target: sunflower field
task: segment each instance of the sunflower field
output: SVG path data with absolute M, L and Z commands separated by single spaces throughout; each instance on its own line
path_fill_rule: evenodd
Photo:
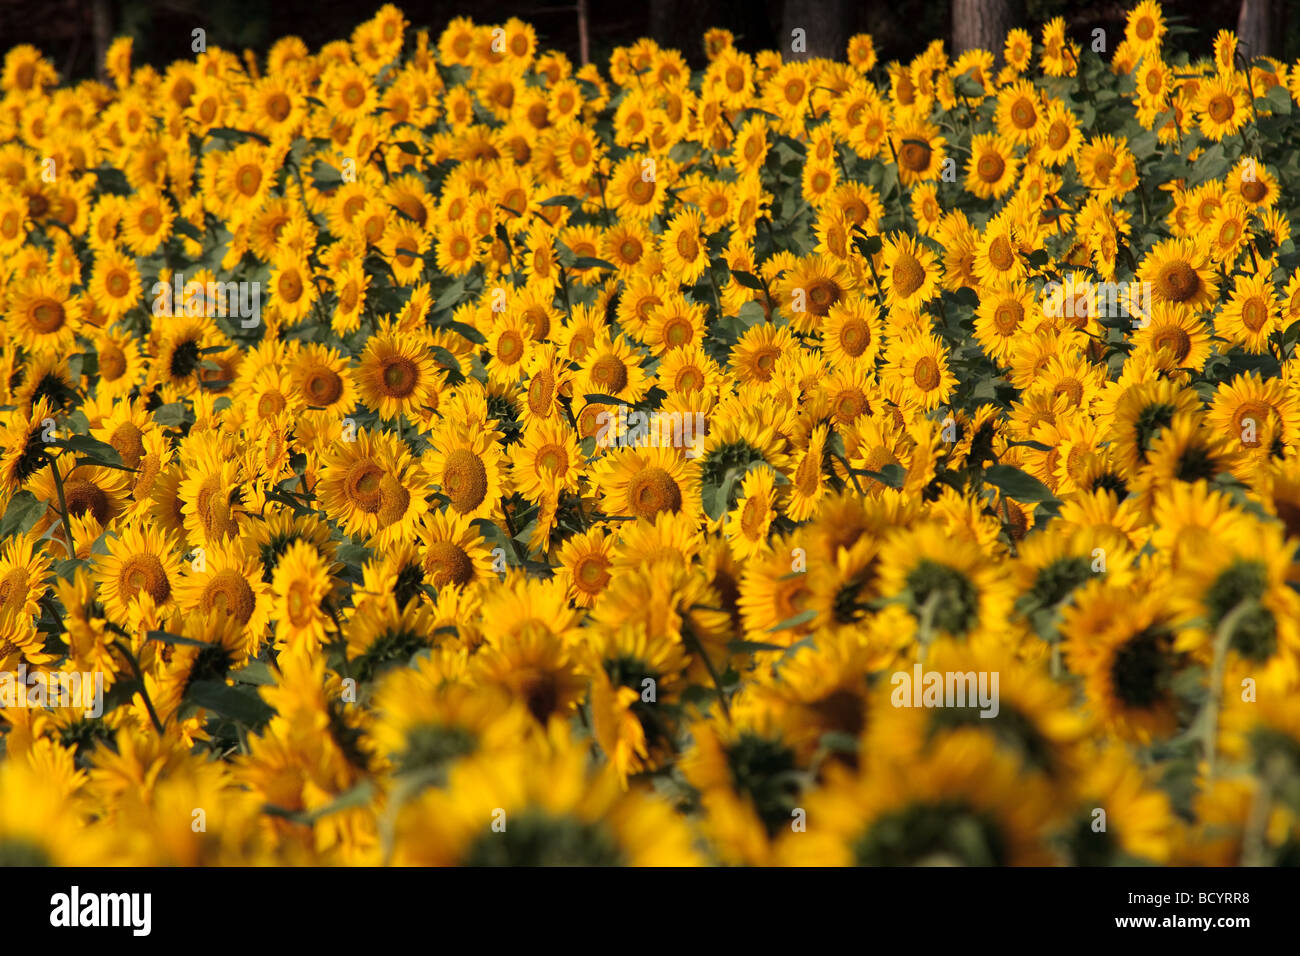
M 0 863 L 72 865 L 391 865 L 1296 864 L 1300 855 L 1300 263 L 1290 224 L 1300 204 L 1300 66 L 1249 56 L 1226 31 L 1198 58 L 1168 49 L 1183 27 L 1143 0 L 1119 37 L 1069 36 L 1061 20 L 952 59 L 937 40 L 911 63 L 880 62 L 869 34 L 852 37 L 842 62 L 738 49 L 726 31 L 705 32 L 706 69 L 646 39 L 578 69 L 521 21 L 417 29 L 391 4 L 318 53 L 289 36 L 261 56 L 194 44 L 164 71 L 132 64 L 129 38 L 108 49 L 107 82 L 66 83 L 32 46 L 6 51 L 0 93 Z

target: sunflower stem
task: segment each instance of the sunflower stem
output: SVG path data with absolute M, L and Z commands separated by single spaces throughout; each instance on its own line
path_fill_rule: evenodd
M 1286 774 L 1286 758 L 1277 753 L 1270 757 L 1263 770 L 1244 827 L 1240 865 L 1244 867 L 1258 867 L 1268 865 L 1267 852 L 1267 830 L 1275 793 Z
M 1203 729 L 1203 754 L 1208 762 L 1207 779 L 1213 780 L 1217 767 L 1217 728 L 1223 688 L 1223 680 L 1228 648 L 1238 623 L 1245 613 L 1257 606 L 1253 598 L 1246 598 L 1241 601 L 1221 619 L 1214 641 L 1210 692 L 1206 704 L 1206 713 Z
M 726 695 L 721 685 L 719 676 L 708 654 L 699 638 L 687 624 L 683 621 L 682 632 L 683 643 L 692 648 L 698 653 L 703 661 L 717 692 L 720 705 L 727 723 L 731 722 L 730 710 Z
M 521 551 L 520 546 L 515 536 L 516 533 L 506 497 L 502 496 L 500 502 L 510 541 L 517 562 L 521 568 L 526 564 L 525 558 Z
M 921 612 L 917 637 L 918 643 L 918 662 L 924 664 L 932 637 L 934 618 L 941 595 L 939 591 L 935 589 L 927 598 L 921 609 Z
M 139 685 L 139 693 L 145 705 L 147 712 L 156 731 L 161 737 L 165 732 L 164 727 L 157 714 L 146 688 L 144 677 L 137 659 L 126 644 L 119 640 L 114 640 L 109 646 L 120 651 L 130 665 Z
M 1012 556 L 1018 558 L 1018 551 L 1016 546 L 1010 514 L 1008 500 L 1005 496 L 1001 496 L 1001 507 L 1003 519 L 1007 533 L 1010 550 Z
M 66 539 L 65 545 L 69 558 L 76 559 L 76 553 L 65 494 L 63 479 L 55 458 L 46 454 L 45 458 L 48 463 L 54 478 L 60 513 Z

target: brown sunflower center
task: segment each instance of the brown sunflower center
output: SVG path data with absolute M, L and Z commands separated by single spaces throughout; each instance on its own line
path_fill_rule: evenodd
M 1157 290 L 1162 297 L 1172 302 L 1184 302 L 1195 297 L 1200 288 L 1200 280 L 1196 272 L 1188 263 L 1181 260 L 1174 260 L 1163 265 L 1158 274 L 1156 282 Z
M 837 283 L 829 279 L 817 279 L 809 285 L 807 292 L 810 311 L 817 316 L 823 317 L 827 315 L 830 308 L 842 299 L 842 290 Z
M 602 555 L 596 554 L 582 556 L 575 567 L 573 576 L 575 585 L 584 591 L 590 594 L 598 593 L 608 583 L 610 576 L 608 571 L 609 561 Z
M 106 523 L 110 515 L 110 504 L 107 494 L 96 483 L 80 478 L 72 478 L 66 482 L 64 490 L 67 509 L 70 516 L 82 516 L 89 512 L 101 526 Z
M 678 512 L 682 503 L 681 489 L 671 475 L 663 468 L 652 466 L 641 469 L 629 485 L 628 497 L 630 509 L 637 517 L 651 519 L 661 511 Z
M 343 392 L 343 379 L 334 371 L 326 367 L 319 366 L 312 369 L 306 380 L 306 391 L 311 404 L 319 406 L 328 406 L 339 400 Z
M 1017 330 L 1024 317 L 1024 308 L 1020 302 L 1013 300 L 999 303 L 993 314 L 993 322 L 999 334 L 1003 336 L 1009 336 Z
M 125 599 L 130 601 L 142 590 L 148 593 L 159 605 L 169 599 L 171 592 L 171 586 L 160 559 L 151 553 L 130 555 L 122 564 L 118 576 L 119 589 Z
M 110 296 L 116 299 L 126 298 L 130 290 L 130 280 L 128 275 L 124 271 L 116 270 L 107 275 L 105 286 Z
M 346 493 L 351 506 L 370 515 L 379 512 L 381 501 L 381 484 L 385 473 L 379 466 L 369 459 L 363 459 L 352 464 L 345 479 Z
M 844 352 L 852 357 L 857 357 L 863 354 L 870 343 L 871 337 L 870 329 L 866 322 L 860 319 L 851 319 L 843 324 L 840 330 L 839 339 L 840 346 Z
M 217 610 L 223 611 L 241 623 L 246 624 L 251 617 L 255 607 L 255 596 L 245 577 L 235 569 L 223 569 L 210 578 L 203 593 L 201 604 L 204 611 Z
M 742 532 L 752 541 L 757 540 L 765 534 L 764 519 L 768 511 L 766 504 L 758 495 L 751 495 L 746 500 L 741 513 L 740 522 Z
M 995 153 L 986 153 L 981 156 L 977 164 L 977 176 L 986 183 L 995 183 L 1000 180 L 1006 168 L 1006 164 L 1003 158 Z
M 429 545 L 426 554 L 426 566 L 430 573 L 432 585 L 437 589 L 449 585 L 462 587 L 470 583 L 474 577 L 473 563 L 464 549 L 450 541 L 436 541 Z
M 1243 324 L 1252 332 L 1258 332 L 1264 325 L 1268 316 L 1268 310 L 1263 300 L 1257 296 L 1252 296 L 1243 303 L 1241 310 Z
M 1158 350 L 1163 349 L 1172 353 L 1176 361 L 1180 362 L 1184 360 L 1190 352 L 1191 342 L 1189 335 L 1185 330 L 1177 327 L 1161 329 L 1153 337 L 1153 347 Z
M 1219 93 L 1212 97 L 1208 104 L 1207 111 L 1210 117 L 1217 123 L 1227 122 L 1233 115 L 1235 111 L 1235 105 L 1231 97 L 1223 93 Z
M 608 393 L 616 394 L 626 388 L 628 381 L 628 370 L 625 364 L 618 356 L 611 354 L 602 355 L 592 366 L 591 376 L 593 382 Z
M 696 366 L 684 366 L 677 371 L 674 380 L 674 388 L 679 391 L 691 391 L 703 388 L 705 381 L 703 373 Z
M 907 169 L 913 172 L 922 172 L 928 169 L 930 165 L 932 151 L 928 144 L 918 141 L 908 141 L 903 144 L 898 156 L 899 162 Z
M 568 468 L 568 455 L 562 446 L 555 443 L 549 443 L 542 446 L 535 455 L 534 462 L 539 471 L 544 469 L 559 475 L 564 474 Z
M 1027 97 L 1022 96 L 1017 98 L 1010 108 L 1010 117 L 1013 125 L 1022 130 L 1032 129 L 1037 124 L 1038 116 L 1034 103 Z
M 904 298 L 909 297 L 921 288 L 925 280 L 925 271 L 918 259 L 910 253 L 904 251 L 899 254 L 892 272 L 892 276 L 895 293 Z
M 113 343 L 107 343 L 98 351 L 98 365 L 101 378 L 107 381 L 115 381 L 125 373 L 127 365 L 126 356 L 122 349 Z
M 481 505 L 487 495 L 488 485 L 486 466 L 480 458 L 468 449 L 457 449 L 448 454 L 442 478 L 442 486 L 456 511 L 463 514 L 474 510 Z
M 379 506 L 377 514 L 381 527 L 387 527 L 399 521 L 406 515 L 411 499 L 410 491 L 393 475 L 385 473 L 380 482 Z
M 866 395 L 861 388 L 854 386 L 839 391 L 835 396 L 833 402 L 834 414 L 837 421 L 843 424 L 848 424 L 869 410 L 869 403 Z
M 645 181 L 638 176 L 629 185 L 627 191 L 630 199 L 639 205 L 649 204 L 654 198 L 655 188 L 653 183 Z
M 245 164 L 237 170 L 234 179 L 236 189 L 245 196 L 252 196 L 257 192 L 262 180 L 262 170 L 255 164 Z
M 42 298 L 36 302 L 30 310 L 31 324 L 38 333 L 47 334 L 57 331 L 65 325 L 66 315 L 62 305 L 56 300 L 49 298 Z
M 699 245 L 694 235 L 689 232 L 683 232 L 677 237 L 675 245 L 678 253 L 683 259 L 689 263 L 694 261 L 699 254 Z
M 380 373 L 380 390 L 383 395 L 392 398 L 406 398 L 414 391 L 418 378 L 418 371 L 414 362 L 404 356 L 390 356 L 381 362 Z
M 123 422 L 114 431 L 109 439 L 109 443 L 118 453 L 124 465 L 130 468 L 136 468 L 144 454 L 143 433 L 133 422 Z
M 523 339 L 517 331 L 512 329 L 503 332 L 498 342 L 497 353 L 497 359 L 504 364 L 509 365 L 517 364 L 523 354 Z
M 916 385 L 921 391 L 930 391 L 938 387 L 940 383 L 940 371 L 937 361 L 931 356 L 922 356 L 916 363 L 913 373 L 913 378 Z
M 989 247 L 988 257 L 991 264 L 1000 271 L 1007 271 L 1014 265 L 1014 253 L 1008 239 L 1003 236 L 998 236 L 992 242 Z

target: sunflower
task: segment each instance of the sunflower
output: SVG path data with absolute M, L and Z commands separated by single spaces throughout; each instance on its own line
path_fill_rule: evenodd
M 439 375 L 433 357 L 420 339 L 402 334 L 393 326 L 383 326 L 367 342 L 365 350 L 351 376 L 361 401 L 377 412 L 383 421 L 391 421 L 404 415 L 409 419 L 418 420 L 424 407 L 437 404 L 436 394 L 440 391 Z
M 921 243 L 904 234 L 898 233 L 886 240 L 881 255 L 884 274 L 883 284 L 889 306 L 893 308 L 917 309 L 938 295 L 938 283 L 942 274 L 933 252 Z
M 635 404 L 644 396 L 649 387 L 649 379 L 641 365 L 641 358 L 623 336 L 614 336 L 609 330 L 602 330 L 581 359 L 581 386 L 586 394 L 595 394 L 612 397 L 628 404 Z
M 1300 404 L 1278 379 L 1266 379 L 1255 373 L 1246 373 L 1234 377 L 1230 382 L 1219 384 L 1207 416 L 1207 424 L 1245 449 L 1272 452 L 1265 439 L 1271 434 L 1284 445 L 1293 445 L 1300 439 Z
M 824 319 L 833 307 L 846 301 L 856 288 L 852 274 L 843 264 L 831 258 L 822 256 L 811 256 L 800 259 L 795 266 L 786 273 L 775 291 L 782 301 L 789 304 L 792 328 L 801 333 L 818 332 Z
M 559 418 L 531 422 L 524 428 L 523 440 L 511 449 L 513 488 L 530 500 L 537 500 L 546 495 L 554 495 L 562 491 L 573 492 L 577 491 L 583 457 L 572 428 Z
M 612 199 L 621 215 L 642 222 L 649 221 L 661 212 L 667 195 L 663 183 L 669 179 L 670 169 L 659 169 L 654 159 L 635 153 L 624 158 L 613 171 L 609 185 Z
M 804 799 L 809 816 L 827 824 L 806 833 L 787 833 L 778 846 L 778 859 L 790 865 L 836 866 L 925 865 L 1041 865 L 1055 860 L 1047 838 L 1058 812 L 1049 786 L 1039 777 L 1024 777 L 1015 758 L 1001 751 L 992 738 L 974 729 L 961 729 L 943 737 L 921 757 L 880 758 L 852 775 L 841 773 Z
M 934 334 L 924 333 L 891 344 L 891 355 L 886 371 L 889 380 L 893 385 L 896 400 L 904 404 L 920 406 L 926 410 L 932 410 L 947 402 L 958 381 L 950 370 L 947 350 L 940 338 Z
M 878 308 L 867 296 L 849 296 L 845 301 L 831 307 L 822 328 L 822 351 L 834 366 L 841 367 L 861 362 L 872 366 L 880 350 L 884 327 Z
M 116 321 L 141 300 L 140 275 L 133 258 L 115 249 L 106 249 L 96 253 L 89 291 L 98 307 L 103 310 L 109 321 Z
M 597 462 L 591 477 L 601 493 L 602 506 L 608 515 L 621 515 L 650 520 L 663 511 L 698 517 L 701 509 L 700 492 L 700 468 L 697 462 L 688 459 L 675 450 L 653 445 L 644 447 L 622 447 L 611 449 Z
M 323 644 L 329 614 L 325 606 L 333 589 L 327 563 L 313 544 L 304 540 L 295 540 L 285 545 L 271 576 L 271 591 L 274 597 L 272 616 L 276 626 L 276 641 L 279 646 L 287 648 L 303 647 L 314 648 Z
M 1184 239 L 1168 239 L 1156 243 L 1141 262 L 1138 273 L 1139 280 L 1149 284 L 1153 302 L 1164 302 L 1196 310 L 1205 308 L 1217 300 L 1217 283 L 1214 273 L 1209 267 L 1208 254 L 1194 242 Z
M 1237 276 L 1229 301 L 1224 306 L 1215 323 L 1216 332 L 1228 342 L 1241 345 L 1248 353 L 1261 354 L 1269 350 L 1269 337 L 1280 328 L 1276 290 L 1266 273 Z
M 379 719 L 366 729 L 366 746 L 390 765 L 397 776 L 422 773 L 431 784 L 445 785 L 448 771 L 463 759 L 476 755 L 501 753 L 517 746 L 530 732 L 523 710 L 503 693 L 461 684 L 446 685 L 444 675 L 430 658 L 420 659 L 414 668 L 393 670 L 385 675 L 373 698 Z
M 723 371 L 699 344 L 671 349 L 662 355 L 656 373 L 657 384 L 671 395 L 676 394 L 684 397 L 688 395 L 714 395 L 723 381 Z
M 8 419 L 0 436 L 0 490 L 6 500 L 22 487 L 47 463 L 45 451 L 48 430 L 54 423 L 54 410 L 48 399 L 41 397 L 34 403 L 29 414 L 22 416 L 15 411 L 8 414 Z
M 154 606 L 168 605 L 175 599 L 174 588 L 179 583 L 180 563 L 176 543 L 164 532 L 140 521 L 121 526 L 116 534 L 107 540 L 107 553 L 93 556 L 93 576 L 101 600 L 108 614 L 117 621 L 133 624 L 139 612 L 139 601 L 146 595 Z
M 1286 582 L 1293 553 L 1279 524 L 1253 521 L 1236 524 L 1228 533 L 1215 539 L 1213 547 L 1187 552 L 1175 578 L 1172 606 L 1184 626 L 1175 644 L 1178 650 L 1194 654 L 1205 652 L 1219 639 L 1227 639 L 1226 649 L 1241 659 L 1249 668 L 1273 671 L 1293 682 L 1300 671 L 1300 598 Z
M 508 489 L 507 459 L 492 432 L 463 432 L 456 428 L 444 427 L 439 431 L 432 448 L 426 455 L 425 466 L 456 513 L 471 519 L 485 517 L 498 513 L 502 496 Z
M 890 137 L 890 142 L 897 162 L 899 179 L 904 186 L 911 187 L 928 180 L 935 180 L 939 178 L 946 156 L 946 139 L 940 135 L 938 127 L 919 119 L 908 119 L 899 123 Z
M 54 278 L 38 277 L 21 284 L 11 290 L 6 318 L 10 337 L 23 347 L 34 351 L 64 354 L 72 348 L 80 322 L 81 309 L 78 297 L 71 295 L 69 289 Z
M 272 607 L 271 587 L 262 578 L 260 561 L 242 542 L 227 547 L 205 549 L 202 554 L 185 563 L 176 582 L 176 600 L 183 611 L 205 616 L 215 611 L 223 613 L 243 628 L 249 642 L 249 652 L 255 655 L 263 638 Z
M 452 767 L 447 788 L 430 790 L 398 813 L 395 865 L 545 866 L 562 865 L 682 866 L 700 863 L 688 829 L 673 812 L 670 805 L 640 790 L 624 791 L 614 768 L 588 769 L 586 748 L 569 739 L 567 732 L 557 729 L 536 743 L 479 759 L 467 759 Z
M 777 472 L 770 468 L 753 468 L 741 480 L 740 498 L 735 509 L 728 514 L 724 528 L 730 547 L 737 560 L 744 561 L 766 550 L 770 529 L 778 513 Z
M 681 644 L 665 636 L 649 637 L 642 627 L 630 626 L 617 630 L 595 629 L 587 639 L 585 651 L 591 657 L 586 669 L 594 675 L 590 693 L 593 732 L 602 749 L 619 774 L 625 787 L 629 776 L 660 767 L 673 752 L 673 727 L 666 721 L 664 704 L 671 705 L 681 689 L 686 658 Z
M 1207 77 L 1200 82 L 1196 95 L 1195 105 L 1201 131 L 1209 139 L 1218 141 L 1235 134 L 1249 121 L 1251 113 L 1248 95 L 1237 80 L 1237 73 L 1226 76 L 1221 74 Z
M 1143 743 L 1171 735 L 1180 723 L 1179 704 L 1172 681 L 1185 659 L 1175 646 L 1174 618 L 1165 594 L 1158 590 L 1143 590 L 1094 579 L 1076 593 L 1074 604 L 1065 608 L 1061 628 L 1065 661 L 1071 672 L 1083 676 L 1088 705 L 1109 730 L 1123 738 Z
M 980 134 L 972 137 L 970 157 L 967 161 L 965 186 L 966 190 L 983 199 L 999 198 L 1011 189 L 1016 179 L 1019 163 L 1007 141 L 990 134 Z
M 685 284 L 692 284 L 701 277 L 708 266 L 708 253 L 703 232 L 703 219 L 699 212 L 693 209 L 685 209 L 669 220 L 660 243 L 660 249 L 664 259 L 664 265 Z
M 273 314 L 291 326 L 303 321 L 311 310 L 319 295 L 310 265 L 305 257 L 291 250 L 283 249 L 273 257 L 271 264 L 269 307 Z
M 1210 334 L 1205 321 L 1189 311 L 1163 303 L 1154 307 L 1146 323 L 1133 333 L 1135 347 L 1134 355 L 1140 357 L 1150 355 L 1153 361 L 1164 370 L 1187 369 L 1200 372 L 1210 356 Z

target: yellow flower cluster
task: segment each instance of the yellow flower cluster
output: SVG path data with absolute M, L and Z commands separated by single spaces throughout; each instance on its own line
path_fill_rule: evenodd
M 851 39 L 845 63 L 741 52 L 724 30 L 705 34 L 705 70 L 646 39 L 578 70 L 520 21 L 416 31 L 393 5 L 314 54 L 291 36 L 260 56 L 210 48 L 161 72 L 132 64 L 130 40 L 115 41 L 105 63 L 112 82 L 65 85 L 35 48 L 8 50 L 0 84 L 0 864 L 770 864 L 1283 863 L 1300 858 L 1300 260 L 1288 216 L 1300 196 L 1300 66 L 1244 57 L 1224 32 L 1207 60 L 1171 52 L 1178 25 L 1144 0 L 1111 52 L 1070 38 L 1060 20 L 951 60 L 938 40 L 910 63 L 879 62 L 870 35 Z

